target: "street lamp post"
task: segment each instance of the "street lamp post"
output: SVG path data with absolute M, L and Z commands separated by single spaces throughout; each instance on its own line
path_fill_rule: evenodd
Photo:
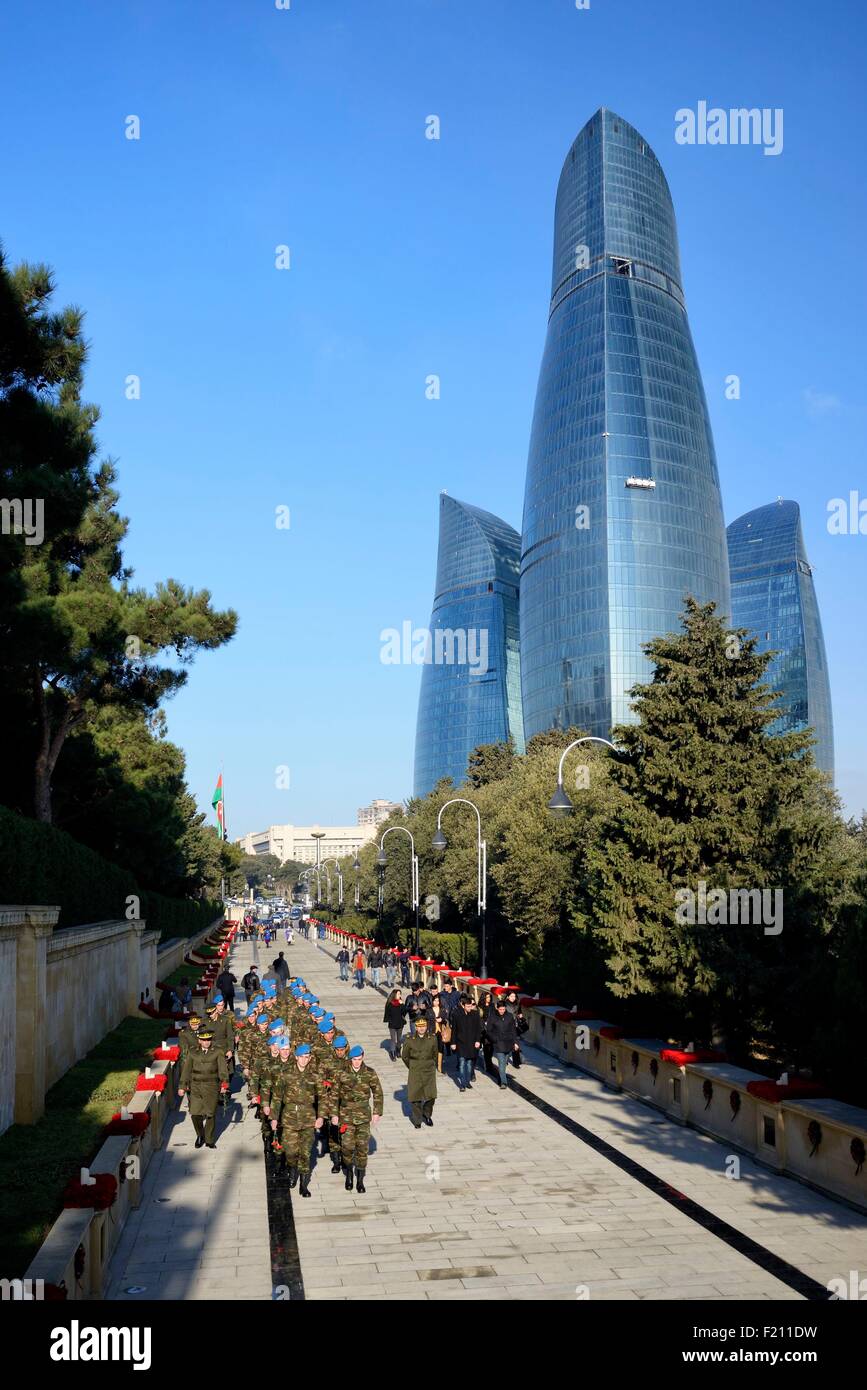
M 322 867 L 326 869 L 326 873 L 328 873 L 327 865 L 333 862 L 336 868 L 338 886 L 338 907 L 341 911 L 343 907 L 343 876 L 339 861 L 335 857 L 330 857 L 322 862 Z M 331 885 L 329 876 L 328 884 L 329 894 L 329 905 L 331 901 Z
M 437 829 L 431 845 L 438 852 L 444 851 L 448 843 L 441 829 L 441 821 L 444 810 L 449 806 L 455 804 L 465 804 L 474 809 L 477 819 L 477 907 L 479 926 L 481 958 L 480 972 L 483 979 L 487 977 L 486 932 L 486 900 L 487 854 L 486 841 L 482 838 L 480 813 L 475 804 L 464 798 L 455 798 L 448 801 L 440 808 L 437 821 Z
M 355 885 L 354 894 L 356 911 L 358 911 L 360 904 L 360 886 L 359 875 L 361 868 L 360 860 L 357 852 L 352 866 L 355 874 Z
M 604 744 L 614 751 L 618 751 L 615 745 L 607 739 L 595 736 L 584 736 L 574 741 L 563 751 L 559 763 L 557 788 L 547 805 L 549 810 L 558 818 L 563 818 L 571 813 L 574 808 L 573 804 L 563 786 L 563 771 L 565 758 L 570 751 L 578 746 L 587 742 L 596 742 Z
M 379 844 L 379 852 L 376 863 L 378 868 L 382 870 L 380 892 L 380 902 L 382 906 L 384 890 L 384 872 L 387 860 L 384 850 L 384 841 L 388 834 L 397 831 L 407 834 L 411 844 L 411 894 L 415 923 L 415 954 L 419 955 L 419 887 L 418 858 L 415 851 L 414 837 L 409 830 L 402 826 L 393 826 L 384 832 Z

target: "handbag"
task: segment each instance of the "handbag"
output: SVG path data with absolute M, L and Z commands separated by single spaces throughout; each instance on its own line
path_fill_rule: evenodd
M 443 1042 L 447 1044 L 452 1041 L 452 1029 L 451 1024 L 447 1021 L 442 1021 L 440 1025 L 440 1036 Z

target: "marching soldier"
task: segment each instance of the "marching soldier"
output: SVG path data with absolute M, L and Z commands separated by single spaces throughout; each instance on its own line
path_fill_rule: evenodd
M 431 1116 L 437 1093 L 436 1077 L 438 1049 L 436 1036 L 429 1033 L 428 1018 L 421 1011 L 416 1017 L 414 1034 L 405 1041 L 401 1050 L 401 1057 L 408 1069 L 407 1097 L 411 1104 L 412 1113 L 411 1118 L 415 1128 L 420 1130 L 422 1122 L 430 1126 L 434 1125 Z
M 332 1163 L 332 1171 L 340 1171 L 339 1155 L 335 1160 L 334 1146 L 331 1140 L 331 1113 L 334 1106 L 333 1101 L 336 1093 L 334 1087 L 337 1075 L 342 1063 L 334 1056 L 333 1045 L 336 1031 L 331 1016 L 327 1015 L 319 1023 L 317 1034 L 311 1046 L 313 1061 L 311 1065 L 315 1065 L 320 1098 L 321 1114 L 325 1122 L 319 1136 L 322 1146 L 321 1153 L 324 1158 L 326 1151 L 331 1151 Z
M 311 1152 L 315 1132 L 322 1127 L 324 1121 L 316 1116 L 317 1086 L 315 1073 L 309 1069 L 311 1054 L 309 1043 L 301 1043 L 296 1047 L 294 1056 L 286 1070 L 280 1073 L 275 1086 L 270 1123 L 274 1132 L 281 1126 L 282 1143 L 289 1172 L 289 1185 L 293 1188 L 300 1177 L 300 1196 L 310 1197 L 309 1185 Z
M 332 1115 L 332 1123 L 339 1124 L 346 1191 L 353 1188 L 353 1164 L 357 1191 L 363 1194 L 366 1190 L 363 1182 L 367 1164 L 371 1119 L 374 1125 L 378 1124 L 383 1112 L 383 1092 L 378 1074 L 364 1062 L 364 1050 L 359 1044 L 350 1049 L 348 1066 L 341 1068 L 337 1086 L 336 1113 Z
M 213 1033 L 213 1048 L 222 1052 L 230 1066 L 234 1069 L 234 1030 L 229 1016 L 225 1010 L 223 996 L 217 992 L 206 1007 L 209 1025 Z
M 221 1091 L 227 1091 L 229 1087 L 228 1069 L 225 1056 L 219 1049 L 212 1050 L 214 1035 L 209 1028 L 200 1028 L 198 1035 L 198 1050 L 188 1052 L 182 1069 L 179 1095 L 183 1096 L 188 1090 L 190 1112 L 197 1135 L 195 1147 L 199 1148 L 206 1144 L 211 1149 L 215 1148 L 215 1117 L 217 1104 Z
M 263 1123 L 263 1137 L 266 1142 L 271 1139 L 271 1148 L 275 1155 L 281 1154 L 285 1169 L 285 1153 L 282 1146 L 279 1126 L 275 1129 L 271 1122 L 274 1114 L 274 1103 L 281 1090 L 281 1080 L 287 1069 L 291 1056 L 291 1040 L 286 1033 L 271 1035 L 271 1048 L 272 1058 L 266 1067 L 261 1092 Z

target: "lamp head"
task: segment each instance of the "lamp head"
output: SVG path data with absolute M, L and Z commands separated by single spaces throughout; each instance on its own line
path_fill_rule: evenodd
M 559 819 L 564 818 L 570 814 L 573 810 L 573 804 L 563 787 L 561 782 L 548 803 L 548 809 L 553 815 Z
M 432 840 L 432 848 L 440 853 L 445 850 L 448 842 L 441 829 L 442 828 L 438 828 Z

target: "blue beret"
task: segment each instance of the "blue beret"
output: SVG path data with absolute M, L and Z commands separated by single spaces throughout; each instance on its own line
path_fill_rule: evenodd
M 322 1035 L 333 1030 L 333 1022 L 325 1019 L 318 1024 L 318 1030 Z
M 359 1045 L 355 1045 L 350 1050 L 348 1055 L 350 1059 L 360 1057 L 364 1055 L 364 1049 Z
M 296 1048 L 296 1056 L 300 1056 L 309 1055 L 311 1050 L 309 1044 L 303 1043 Z
M 345 1036 L 341 1035 L 334 1039 L 333 1046 L 336 1048 L 348 1047 L 348 1040 Z
M 269 1031 L 273 1031 L 282 1032 L 285 1027 L 285 1021 L 279 1018 L 272 1020 L 269 1024 Z
M 223 1002 L 223 996 L 220 992 L 213 994 L 212 1003 L 215 1004 Z

